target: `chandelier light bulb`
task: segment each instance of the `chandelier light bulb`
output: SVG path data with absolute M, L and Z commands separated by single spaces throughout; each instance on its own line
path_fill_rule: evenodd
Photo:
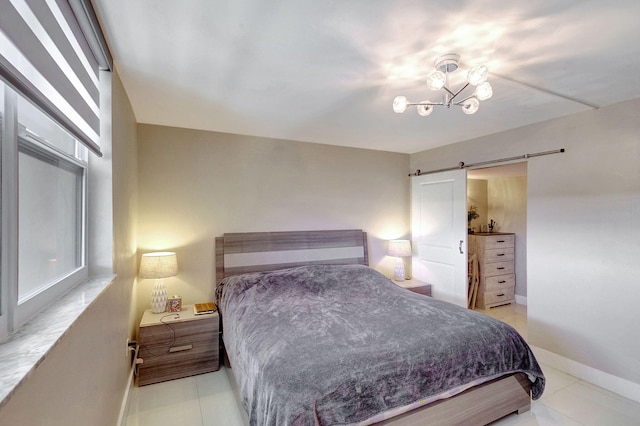
M 398 96 L 394 99 L 393 104 L 393 111 L 397 113 L 402 113 L 407 110 L 408 102 L 405 96 Z
M 417 111 L 419 115 L 424 117 L 430 115 L 433 111 L 433 105 L 418 105 L 417 107 Z M 426 103 L 430 101 L 428 101 L 423 101 L 420 103 Z
M 493 94 L 492 88 L 490 84 L 490 83 L 485 81 L 477 86 L 474 95 L 478 100 L 485 100 L 491 98 Z
M 429 75 L 427 81 L 427 86 L 432 90 L 440 90 L 445 86 L 446 82 L 446 76 L 443 72 L 439 71 L 435 71 Z
M 479 108 L 479 101 L 475 97 L 471 97 L 463 102 L 462 107 L 462 111 L 466 114 L 472 114 L 476 113 Z
M 488 74 L 488 68 L 484 65 L 479 65 L 472 68 L 468 73 L 468 82 L 472 85 L 477 85 L 487 80 Z

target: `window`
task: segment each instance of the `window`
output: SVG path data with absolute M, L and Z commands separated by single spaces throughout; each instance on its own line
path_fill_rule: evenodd
M 0 115 L 2 126 L 0 137 L 0 181 L 2 185 L 0 247 L 0 340 L 69 289 L 87 277 L 87 193 L 88 149 L 100 157 L 100 70 L 108 71 L 111 67 L 111 59 L 90 0 L 50 1 L 11 0 L 3 3 L 0 15 Z
M 86 222 L 85 218 L 87 169 L 87 149 L 71 135 L 59 126 L 23 97 L 9 88 L 4 86 L 4 117 L 17 117 L 13 120 L 4 120 L 3 152 L 9 154 L 3 160 L 3 180 L 15 189 L 4 202 L 13 207 L 5 219 L 8 229 L 17 229 L 17 233 L 10 233 L 7 239 L 7 252 L 17 249 L 17 256 L 12 256 L 5 264 L 13 278 L 4 281 L 11 298 L 6 305 L 13 327 L 17 327 L 44 307 L 51 301 L 87 277 L 86 252 Z

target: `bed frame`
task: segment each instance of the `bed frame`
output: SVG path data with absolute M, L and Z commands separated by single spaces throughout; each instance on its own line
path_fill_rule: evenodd
M 310 231 L 231 233 L 216 238 L 216 282 L 219 283 L 226 276 L 250 272 L 268 271 L 289 267 L 313 264 L 359 264 L 368 265 L 367 234 L 361 230 L 334 230 L 332 231 Z M 515 412 L 520 414 L 529 410 L 531 401 L 530 394 L 531 384 L 525 374 L 520 373 L 499 378 L 474 387 L 452 397 L 436 401 L 419 408 L 401 414 L 376 424 L 383 425 L 406 426 L 413 425 L 484 425 Z M 237 386 L 231 368 L 227 368 L 232 384 Z

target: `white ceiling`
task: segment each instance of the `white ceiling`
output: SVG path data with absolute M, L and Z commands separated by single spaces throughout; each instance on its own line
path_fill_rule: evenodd
M 640 0 L 557 0 L 553 1 L 425 0 L 408 1 L 374 0 L 93 0 L 138 122 L 407 153 L 412 153 L 557 117 L 640 97 Z M 401 94 L 413 101 L 440 100 L 439 95 L 426 88 L 425 81 L 437 56 L 452 52 L 461 54 L 464 67 L 484 62 L 489 68 L 494 94 L 475 115 L 464 115 L 460 109 L 437 107 L 430 117 L 420 117 L 413 108 L 396 115 L 391 108 L 393 97 Z

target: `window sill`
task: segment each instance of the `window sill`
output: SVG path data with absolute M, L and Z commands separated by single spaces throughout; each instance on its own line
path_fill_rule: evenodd
M 16 390 L 28 377 L 33 370 L 44 360 L 47 355 L 56 345 L 80 316 L 102 293 L 114 280 L 115 275 L 109 275 L 90 278 L 81 283 L 21 327 L 4 342 L 0 344 L 0 407 L 1 409 Z

